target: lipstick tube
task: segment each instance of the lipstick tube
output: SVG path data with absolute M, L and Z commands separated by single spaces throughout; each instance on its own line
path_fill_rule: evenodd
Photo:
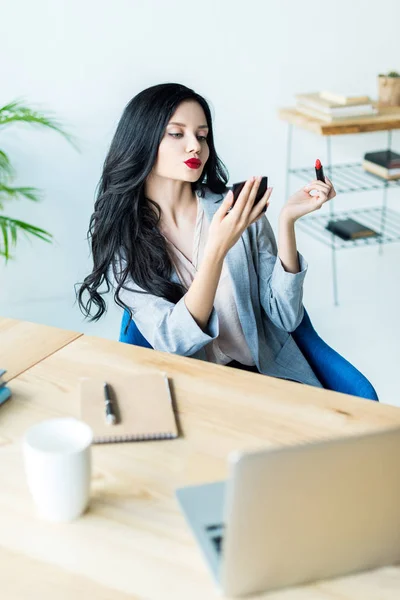
M 321 162 L 318 158 L 315 163 L 315 168 L 316 176 L 317 180 L 321 181 L 325 183 L 326 183 L 323 168 Z

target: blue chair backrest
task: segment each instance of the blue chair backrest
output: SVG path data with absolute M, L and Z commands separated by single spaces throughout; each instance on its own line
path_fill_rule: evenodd
M 295 341 L 306 358 L 308 362 L 324 388 L 373 400 L 378 401 L 378 397 L 374 388 L 367 378 L 349 362 L 321 339 L 313 327 L 307 311 L 304 309 L 304 316 L 301 323 L 292 334 Z
M 305 357 L 324 388 L 377 401 L 378 397 L 375 390 L 367 378 L 350 363 L 321 339 L 314 329 L 308 314 L 304 309 L 304 316 L 301 323 L 292 334 L 293 338 Z M 122 318 L 119 341 L 147 348 L 153 348 L 140 332 L 133 320 L 129 323 L 129 312 L 125 310 Z M 125 332 L 127 324 L 129 329 Z
M 119 341 L 126 343 L 143 347 L 148 348 L 152 348 L 148 341 L 146 340 L 137 327 L 133 319 L 129 324 L 130 317 L 129 312 L 125 309 L 122 319 L 119 338 Z M 127 324 L 128 326 L 127 332 L 125 331 Z

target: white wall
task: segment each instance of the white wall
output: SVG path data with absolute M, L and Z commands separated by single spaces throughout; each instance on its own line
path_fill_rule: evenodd
M 39 205 L 24 200 L 6 207 L 9 214 L 50 230 L 56 236 L 54 245 L 20 239 L 14 261 L 0 267 L 0 314 L 113 337 L 118 336 L 119 314 L 111 305 L 109 315 L 97 324 L 84 323 L 74 301 L 74 283 L 82 279 L 90 267 L 86 234 L 94 199 L 94 192 L 110 140 L 126 103 L 143 88 L 162 82 L 176 81 L 192 87 L 212 103 L 217 150 L 230 172 L 231 182 L 255 174 L 267 173 L 274 188 L 269 215 L 273 225 L 284 200 L 286 152 L 286 125 L 277 119 L 277 107 L 293 104 L 294 93 L 324 89 L 366 93 L 376 98 L 376 74 L 399 68 L 400 46 L 398 32 L 400 9 L 399 0 L 383 0 L 369 10 L 362 1 L 318 2 L 309 0 L 237 1 L 203 0 L 197 3 L 177 0 L 116 0 L 112 3 L 101 0 L 37 0 L 33 3 L 17 0 L 2 3 L 0 26 L 1 54 L 0 105 L 21 96 L 30 104 L 53 110 L 80 140 L 81 154 L 76 153 L 60 136 L 43 130 L 14 125 L 0 132 L 0 146 L 8 152 L 18 172 L 17 184 L 38 186 L 44 190 L 45 200 Z M 310 263 L 310 282 L 304 293 L 320 330 L 330 331 L 325 314 L 340 315 L 340 307 L 333 313 L 329 251 L 299 233 L 299 247 Z M 376 250 L 352 251 L 339 261 L 342 301 L 351 316 L 359 317 L 359 300 L 353 296 L 350 283 L 356 275 L 360 291 L 371 289 L 371 262 L 376 260 Z M 380 133 L 336 138 L 333 144 L 334 160 L 359 159 L 366 150 L 383 147 L 386 137 Z M 324 139 L 305 132 L 295 133 L 294 162 L 300 166 L 312 165 L 317 156 L 326 160 Z M 363 197 L 353 194 L 337 201 L 343 203 L 358 206 L 379 202 L 380 197 L 372 193 Z M 387 251 L 396 265 L 400 252 L 399 244 Z M 394 148 L 400 150 L 398 132 L 394 134 Z M 358 321 L 359 335 L 366 322 Z M 343 352 L 351 352 L 351 345 L 344 345 Z M 398 195 L 389 201 L 396 205 Z M 293 181 L 293 190 L 301 184 Z

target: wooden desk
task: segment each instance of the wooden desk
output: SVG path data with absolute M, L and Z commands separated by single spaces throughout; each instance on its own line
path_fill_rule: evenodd
M 0 368 L 8 370 L 4 378 L 8 381 L 12 379 L 51 354 L 82 335 L 81 333 L 61 329 L 25 321 L 21 321 L 8 318 L 0 317 Z
M 2 407 L 0 422 L 0 558 L 1 590 L 7 590 L 6 600 L 87 599 L 205 600 L 219 597 L 208 570 L 174 497 L 175 488 L 186 484 L 220 479 L 226 476 L 226 457 L 230 450 L 296 443 L 302 440 L 354 434 L 400 423 L 400 409 L 299 384 L 97 338 L 82 336 L 34 366 L 12 381 L 13 400 Z M 183 434 L 179 440 L 93 446 L 92 500 L 89 512 L 74 523 L 63 525 L 48 524 L 35 518 L 23 475 L 20 438 L 29 426 L 45 418 L 64 415 L 79 416 L 78 378 L 101 372 L 111 381 L 117 371 L 143 372 L 156 369 L 165 370 L 170 378 Z M 272 600 L 368 600 L 397 599 L 400 594 L 400 568 L 388 568 L 256 597 Z

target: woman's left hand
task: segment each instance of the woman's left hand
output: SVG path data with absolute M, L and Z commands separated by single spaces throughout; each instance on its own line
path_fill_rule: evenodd
M 294 222 L 301 217 L 318 209 L 327 201 L 335 197 L 336 193 L 332 183 L 325 174 L 326 183 L 318 180 L 314 180 L 293 194 L 288 200 L 282 209 L 282 213 L 288 218 Z M 313 189 L 318 193 L 314 195 L 309 194 Z

